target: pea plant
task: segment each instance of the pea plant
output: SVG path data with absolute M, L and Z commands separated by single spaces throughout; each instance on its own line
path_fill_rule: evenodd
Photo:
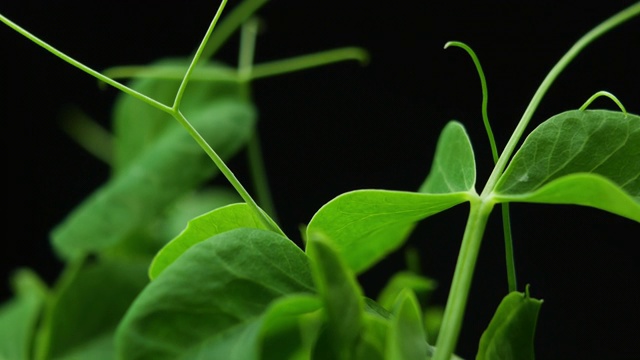
M 366 49 L 346 47 L 255 65 L 253 52 L 258 24 L 253 16 L 267 0 L 245 0 L 226 13 L 223 0 L 198 48 L 187 58 L 163 58 L 146 65 L 112 67 L 99 72 L 62 52 L 0 14 L 0 21 L 42 48 L 120 92 L 115 102 L 110 134 L 95 127 L 90 120 L 78 115 L 68 118 L 69 133 L 90 152 L 110 165 L 109 179 L 73 209 L 50 233 L 51 246 L 65 267 L 51 288 L 33 270 L 21 269 L 11 278 L 15 296 L 0 307 L 0 359 L 460 359 L 456 352 L 479 251 L 490 214 L 497 205 L 503 217 L 508 289 L 478 342 L 477 359 L 534 359 L 534 333 L 543 301 L 532 296 L 528 285 L 518 285 L 509 222 L 509 203 L 585 205 L 640 223 L 640 116 L 627 112 L 622 102 L 609 92 L 598 91 L 579 108 L 553 115 L 525 136 L 525 131 L 539 103 L 556 78 L 583 49 L 610 30 L 640 14 L 639 2 L 603 21 L 577 41 L 554 66 L 538 88 L 504 149 L 499 153 L 487 114 L 487 86 L 478 57 L 467 44 L 453 40 L 445 45 L 467 52 L 476 67 L 483 93 L 482 114 L 495 165 L 485 185 L 477 187 L 474 149 L 463 124 L 452 120 L 440 132 L 429 174 L 417 191 L 366 189 L 345 192 L 323 205 L 301 229 L 302 247 L 281 229 L 269 191 L 257 127 L 258 108 L 252 103 L 251 81 L 344 61 L 368 62 Z M 376 297 L 365 293 L 357 278 L 406 244 L 419 222 L 463 203 L 470 208 L 449 293 L 443 312 L 425 300 L 433 290 L 433 280 L 415 271 L 398 271 Z M 249 154 L 254 199 L 227 164 L 243 149 Z M 237 68 L 216 60 L 217 51 L 237 29 L 241 36 Z M 606 97 L 620 110 L 591 109 L 594 99 Z M 219 186 L 210 180 L 224 177 L 229 185 Z

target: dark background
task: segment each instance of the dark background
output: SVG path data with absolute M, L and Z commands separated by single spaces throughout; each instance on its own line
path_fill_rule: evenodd
M 360 46 L 370 51 L 371 63 L 363 68 L 352 61 L 255 82 L 252 90 L 261 116 L 260 131 L 275 202 L 284 231 L 297 240 L 298 226 L 307 222 L 320 206 L 345 191 L 363 188 L 415 190 L 427 175 L 437 137 L 445 123 L 453 118 L 465 123 L 474 145 L 478 166 L 478 189 L 482 188 L 491 168 L 491 157 L 480 114 L 480 85 L 471 59 L 460 49 L 442 50 L 448 40 L 464 41 L 476 51 L 485 70 L 489 89 L 489 114 L 500 149 L 504 145 L 540 82 L 560 57 L 582 35 L 632 1 L 568 2 L 437 2 L 407 1 L 390 4 L 359 1 L 318 1 L 272 0 L 260 12 L 266 26 L 257 43 L 256 63 L 343 46 Z M 61 267 L 49 249 L 47 232 L 79 202 L 108 177 L 108 167 L 85 152 L 62 132 L 56 118 L 63 105 L 76 105 L 107 127 L 116 90 L 99 90 L 94 79 L 49 54 L 3 25 L 0 29 L 1 92 L 5 235 L 0 243 L 1 275 L 4 280 L 17 266 L 33 267 L 46 281 L 54 281 Z M 570 206 L 514 205 L 511 213 L 520 288 L 530 283 L 532 296 L 544 299 L 536 337 L 536 351 L 539 359 L 630 359 L 640 357 L 637 345 L 638 301 L 637 223 L 595 209 Z M 115 1 L 72 2 L 18 1 L 0 4 L 1 13 L 71 56 L 98 70 L 114 65 L 146 63 L 160 57 L 187 55 L 197 46 L 217 8 L 217 1 L 163 2 L 140 1 L 128 3 Z M 615 93 L 631 113 L 640 114 L 639 19 L 634 19 L 609 33 L 588 47 L 559 78 L 544 99 L 533 120 L 532 127 L 557 112 L 578 108 L 596 91 L 605 90 Z M 507 289 L 499 211 L 490 220 L 478 262 L 458 352 L 466 358 L 473 358 L 479 337 Z M 441 282 L 434 301 L 444 304 L 466 218 L 467 207 L 460 206 L 422 222 L 407 245 L 419 248 L 424 272 Z M 373 296 L 388 276 L 404 267 L 402 252 L 396 253 L 360 278 L 368 295 Z M 221 60 L 236 62 L 237 40 L 235 36 L 220 53 Z M 242 156 L 229 163 L 241 180 L 247 179 Z M 591 107 L 616 108 L 611 102 L 600 98 Z M 2 300 L 10 295 L 7 279 L 3 281 Z

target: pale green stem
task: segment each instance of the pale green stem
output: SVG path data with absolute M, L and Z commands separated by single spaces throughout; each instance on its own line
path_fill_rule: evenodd
M 247 153 L 249 169 L 258 201 L 258 203 L 273 220 L 277 222 L 277 218 L 275 208 L 269 188 L 268 179 L 261 150 L 260 137 L 259 133 L 256 129 L 253 133 L 247 145 Z M 249 83 L 252 75 L 255 44 L 259 25 L 257 19 L 254 18 L 247 21 L 242 27 L 238 71 L 238 75 L 239 81 Z M 249 97 L 250 86 L 244 86 L 247 92 L 246 96 Z
M 603 96 L 608 98 L 612 100 L 626 116 L 627 112 L 625 108 L 622 103 L 618 100 L 616 96 L 606 91 L 598 91 L 587 100 L 579 109 L 582 110 L 586 110 L 586 109 L 593 101 L 599 97 Z
M 271 62 L 254 65 L 251 78 L 255 79 L 277 75 L 306 69 L 320 66 L 341 61 L 351 60 L 355 60 L 365 65 L 368 60 L 368 53 L 363 49 L 355 47 L 347 47 L 309 54 Z
M 284 233 L 279 227 L 257 204 L 233 173 L 219 156 L 209 145 L 206 141 L 188 121 L 180 111 L 178 111 L 173 115 L 178 121 L 189 133 L 212 160 L 242 198 L 262 220 L 265 225 L 283 236 L 286 237 Z
M 152 106 L 173 116 L 189 133 L 208 155 L 239 194 L 263 221 L 266 225 L 274 231 L 286 237 L 286 236 L 278 226 L 255 202 L 215 151 L 209 145 L 182 114 L 179 110 L 180 102 L 190 76 L 217 21 L 227 0 L 223 0 L 219 8 L 184 77 L 175 99 L 173 106 L 169 107 L 118 82 L 90 68 L 56 49 L 19 26 L 0 14 L 0 20 L 38 45 L 49 51 L 58 57 L 94 77 Z
M 475 65 L 480 78 L 482 93 L 482 117 L 489 140 L 494 163 L 497 163 L 499 157 L 495 140 L 491 127 L 487 112 L 488 102 L 488 92 L 485 76 L 478 58 L 473 50 L 463 42 L 451 41 L 445 44 L 444 48 L 446 49 L 450 46 L 455 46 L 464 49 L 471 57 Z M 509 205 L 504 202 L 501 207 L 505 248 L 505 257 L 509 292 L 517 291 L 517 283 L 515 265 L 515 259 L 513 251 L 513 242 L 510 222 Z
M 47 43 L 13 22 L 1 14 L 0 15 L 0 20 L 7 25 L 33 42 L 51 53 L 61 59 L 75 67 L 104 82 L 164 112 L 171 113 L 172 111 L 170 107 L 159 102 L 122 84 L 81 63 L 56 49 Z
M 436 345 L 436 351 L 433 360 L 449 360 L 455 349 L 461 329 L 475 266 L 487 221 L 494 204 L 493 202 L 484 202 L 473 198 L 470 205 L 470 211 L 463 238 L 444 314 Z
M 266 0 L 248 0 L 240 3 L 229 13 L 225 17 L 221 23 L 217 27 L 215 32 L 207 43 L 202 53 L 202 59 L 211 59 L 222 45 L 226 43 L 227 39 L 253 14 L 268 1 Z
M 481 196 L 486 197 L 492 192 L 499 178 L 503 172 L 537 107 L 553 82 L 566 67 L 586 46 L 605 33 L 624 22 L 640 14 L 640 2 L 635 4 L 619 12 L 606 20 L 580 38 L 558 62 L 551 70 L 545 78 L 533 96 L 522 117 L 504 149 L 483 190 Z
M 578 40 L 551 70 L 538 88 L 499 159 L 485 186 L 478 202 L 472 201 L 469 217 L 463 238 L 462 244 L 446 306 L 441 328 L 438 336 L 436 353 L 433 360 L 449 360 L 455 350 L 460 332 L 474 268 L 483 234 L 491 210 L 493 206 L 492 192 L 496 184 L 534 112 L 543 97 L 553 82 L 567 65 L 590 43 L 603 34 L 640 13 L 640 1 L 606 20 Z
M 510 211 L 508 203 L 502 203 L 501 206 L 502 221 L 505 247 L 505 260 L 507 273 L 508 289 L 509 292 L 517 291 L 517 280 L 515 264 L 515 257 L 514 253 L 513 242 L 510 219 Z
M 346 47 L 288 58 L 259 64 L 253 64 L 250 76 L 247 80 L 251 80 L 284 74 L 344 61 L 354 60 L 366 65 L 368 57 L 366 50 L 353 47 Z M 113 78 L 124 78 L 128 77 L 145 78 L 182 79 L 184 75 L 184 68 L 173 66 L 144 66 L 118 66 L 107 69 L 104 73 Z M 192 80 L 225 81 L 240 81 L 236 71 L 215 67 L 198 67 L 190 77 Z
M 178 110 L 187 85 L 191 75 L 195 69 L 196 65 L 199 60 L 209 38 L 215 27 L 215 25 L 220 17 L 225 6 L 228 0 L 222 0 L 220 5 L 210 25 L 189 66 L 183 78 L 179 88 L 176 94 L 174 102 L 172 106 L 174 110 Z

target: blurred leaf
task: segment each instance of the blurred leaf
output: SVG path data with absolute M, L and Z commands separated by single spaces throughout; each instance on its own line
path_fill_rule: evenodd
M 105 355 L 105 351 L 113 351 L 113 331 L 134 299 L 147 283 L 146 270 L 147 263 L 143 261 L 128 261 L 112 259 L 97 259 L 68 264 L 57 283 L 51 300 L 46 309 L 38 337 L 38 359 L 64 358 L 74 353 L 82 353 L 98 346 L 101 359 L 113 358 L 114 352 Z
M 418 298 L 425 299 L 430 293 L 436 289 L 437 285 L 436 281 L 427 277 L 407 271 L 402 271 L 394 274 L 390 280 L 387 283 L 378 296 L 377 301 L 380 305 L 388 309 L 392 308 L 397 298 L 403 289 L 411 289 Z
M 7 360 L 27 360 L 32 358 L 32 349 L 35 331 L 40 316 L 47 297 L 47 290 L 43 282 L 31 270 L 25 269 L 21 269 L 13 275 L 14 297 L 0 306 L 0 359 Z
M 116 176 L 98 189 L 71 212 L 52 232 L 52 241 L 57 252 L 65 259 L 78 257 L 89 252 L 99 252 L 122 241 L 141 227 L 147 227 L 168 206 L 179 198 L 202 184 L 217 172 L 215 166 L 195 141 L 181 128 L 175 128 L 164 132 L 129 165 Z M 253 130 L 256 115 L 249 103 L 238 100 L 215 101 L 198 112 L 198 116 L 190 118 L 194 126 L 224 160 L 235 154 L 249 138 Z
M 428 347 L 426 335 L 422 321 L 423 318 L 420 306 L 415 295 L 410 289 L 404 289 L 398 295 L 393 313 L 394 317 L 391 323 L 388 334 L 388 342 L 386 356 L 386 360 L 423 360 L 427 358 L 428 351 Z

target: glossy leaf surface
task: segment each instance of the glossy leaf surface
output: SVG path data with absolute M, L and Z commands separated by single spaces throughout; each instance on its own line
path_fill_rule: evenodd
M 640 222 L 640 116 L 605 110 L 575 110 L 558 114 L 542 124 L 529 135 L 498 182 L 495 189 L 496 199 L 503 202 L 512 201 L 585 205 L 601 209 Z
M 275 299 L 285 295 L 303 292 L 314 293 L 313 283 L 306 255 L 291 241 L 270 231 L 243 228 L 222 233 L 192 246 L 158 277 L 146 287 L 130 308 L 118 329 L 117 337 L 119 356 L 124 359 L 175 359 L 186 353 L 193 352 L 200 354 L 199 349 L 215 343 L 225 345 L 225 336 L 231 336 L 230 332 L 240 332 L 247 331 Z M 211 352 L 216 351 L 217 347 L 212 345 Z

